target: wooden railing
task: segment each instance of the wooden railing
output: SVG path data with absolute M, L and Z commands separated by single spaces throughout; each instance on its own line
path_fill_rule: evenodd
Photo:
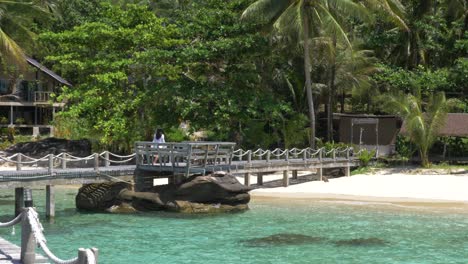
M 51 96 L 50 95 L 54 92 L 46 91 L 35 91 L 34 94 L 34 102 L 48 102 L 50 100 Z
M 136 142 L 135 144 L 136 162 L 137 166 L 170 166 L 185 169 L 185 174 L 189 174 L 190 170 L 194 168 L 203 168 L 207 166 L 207 164 L 213 165 L 218 164 L 231 164 L 235 143 L 229 142 L 192 142 L 170 143 Z

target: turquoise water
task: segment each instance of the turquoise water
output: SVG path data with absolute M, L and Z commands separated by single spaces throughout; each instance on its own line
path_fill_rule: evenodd
M 397 205 L 350 202 L 316 201 L 296 201 L 289 203 L 279 200 L 252 201 L 249 212 L 211 216 L 187 216 L 170 213 L 142 213 L 130 215 L 96 214 L 79 213 L 74 208 L 74 196 L 77 190 L 58 190 L 57 195 L 57 216 L 54 223 L 43 222 L 49 246 L 54 253 L 64 259 L 76 256 L 76 248 L 96 246 L 100 250 L 99 263 L 202 263 L 206 264 L 223 263 L 400 263 L 468 263 L 468 212 L 456 209 L 448 211 L 435 208 L 421 208 L 416 205 L 409 207 Z M 0 191 L 0 221 L 7 221 L 13 210 L 13 191 Z M 303 241 L 283 240 L 277 244 L 270 240 L 260 244 L 247 241 L 276 234 L 308 235 L 315 238 Z M 20 233 L 18 228 L 13 236 L 11 228 L 1 228 L 0 236 L 18 244 L 20 237 Z M 44 213 L 44 190 L 34 190 L 35 203 L 42 217 Z M 355 245 L 347 241 L 360 238 L 380 242 L 374 245 L 366 243 Z

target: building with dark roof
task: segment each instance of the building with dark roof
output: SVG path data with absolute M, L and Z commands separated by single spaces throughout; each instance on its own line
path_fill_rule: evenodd
M 370 150 L 376 150 L 378 156 L 389 155 L 395 153 L 395 147 L 396 137 L 401 126 L 401 120 L 398 116 L 392 115 L 379 115 L 357 114 L 344 114 L 334 113 L 333 115 L 335 127 L 338 132 L 338 141 L 341 142 L 354 145 L 358 148 L 364 148 Z
M 468 137 L 468 113 L 448 113 L 445 120 L 445 124 L 440 128 L 438 132 L 438 136 L 461 137 Z M 404 135 L 407 134 L 406 128 L 404 122 L 402 128 L 400 132 Z
M 0 68 L 0 127 L 13 127 L 22 130 L 32 130 L 34 135 L 44 130 L 53 134 L 53 129 L 52 122 L 56 112 L 62 110 L 66 103 L 56 101 L 56 95 L 60 94 L 63 86 L 72 86 L 69 82 L 34 59 L 28 57 L 26 60 L 29 65 L 26 72 L 19 74 L 13 70 Z

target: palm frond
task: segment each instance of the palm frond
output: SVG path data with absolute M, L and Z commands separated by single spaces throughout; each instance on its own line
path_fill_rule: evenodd
M 20 68 L 25 69 L 26 65 L 25 55 L 23 51 L 14 40 L 12 40 L 0 27 L 0 54 L 8 61 L 12 63 L 16 63 Z
M 261 24 L 266 23 L 270 23 L 274 22 L 279 15 L 286 9 L 288 8 L 290 4 L 288 0 L 258 0 L 253 3 L 248 7 L 244 11 L 241 16 L 241 19 L 245 21 L 254 21 Z

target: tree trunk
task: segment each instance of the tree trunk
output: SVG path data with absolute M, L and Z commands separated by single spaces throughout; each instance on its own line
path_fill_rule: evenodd
M 333 32 L 333 42 L 334 52 L 332 56 L 330 68 L 330 75 L 329 90 L 328 99 L 327 120 L 327 140 L 332 142 L 333 138 L 333 115 L 335 91 L 335 87 L 336 65 L 336 53 L 337 41 L 336 32 Z
M 309 112 L 311 140 L 310 139 L 311 148 L 315 148 L 315 111 L 314 107 L 312 90 L 311 71 L 310 51 L 309 46 L 309 24 L 307 15 L 305 14 L 303 17 L 303 27 L 304 35 L 303 33 L 304 40 L 303 38 L 304 54 L 304 66 L 307 96 L 307 100 L 308 104 Z
M 421 147 L 420 151 L 421 161 L 421 165 L 425 168 L 426 168 L 429 166 L 428 151 L 426 149 L 422 149 Z

